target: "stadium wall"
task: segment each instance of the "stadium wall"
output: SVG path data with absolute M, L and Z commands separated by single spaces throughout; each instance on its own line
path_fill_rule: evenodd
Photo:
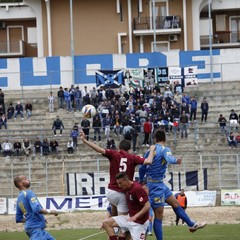
M 39 89 L 58 88 L 59 86 L 68 87 L 72 84 L 79 85 L 81 89 L 86 84 L 95 85 L 95 70 L 114 70 L 132 68 L 147 68 L 162 67 L 177 66 L 182 67 L 197 66 L 198 70 L 198 82 L 209 82 L 211 78 L 210 55 L 208 50 L 200 51 L 174 51 L 159 53 L 116 54 L 94 55 L 74 56 L 74 79 L 72 76 L 72 57 L 68 56 L 66 57 L 60 56 L 40 58 L 32 58 L 0 59 L 0 87 L 5 90 Z M 223 49 L 219 50 L 213 50 L 212 55 L 212 59 L 213 81 L 235 81 L 239 80 L 240 72 L 240 62 L 239 57 L 240 53 L 240 49 Z

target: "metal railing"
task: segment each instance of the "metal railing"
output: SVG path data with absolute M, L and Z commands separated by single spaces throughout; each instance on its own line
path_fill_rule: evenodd
M 240 31 L 226 31 L 224 32 L 216 32 L 213 34 L 212 43 L 218 45 L 225 44 L 239 44 L 240 46 Z M 208 45 L 209 43 L 209 36 L 202 36 L 201 35 L 200 40 L 201 45 Z
M 24 160 L 18 161 L 11 159 L 3 164 L 1 171 L 2 177 L 0 181 L 1 185 L 1 192 L 0 197 L 17 197 L 18 192 L 13 185 L 13 178 L 19 174 L 28 176 L 32 181 L 32 188 L 39 193 L 38 195 L 46 196 L 53 195 L 67 195 L 67 185 L 66 174 L 69 173 L 75 174 L 80 173 L 85 175 L 108 176 L 109 161 L 106 158 L 102 159 L 97 158 L 93 159 L 90 157 L 87 159 L 80 158 L 70 159 L 68 157 L 61 156 L 53 158 L 47 157 L 37 160 L 27 156 Z M 180 172 L 184 177 L 188 171 L 198 171 L 198 178 L 201 178 L 200 173 L 206 172 L 205 183 L 207 190 L 236 189 L 240 188 L 240 154 L 235 154 L 207 155 L 201 154 L 199 155 L 187 155 L 183 157 L 183 161 L 181 165 L 169 165 L 168 171 L 177 177 Z M 184 181 L 185 178 L 183 177 L 181 183 L 175 185 L 173 191 L 179 190 L 179 184 L 181 184 L 181 187 L 187 188 Z M 80 179 L 78 180 L 82 182 L 76 183 L 84 187 L 84 182 Z M 200 179 L 197 180 L 200 184 Z M 106 188 L 108 183 L 106 181 Z
M 157 29 L 172 29 L 181 28 L 181 20 L 180 16 L 168 16 L 160 17 L 160 16 L 155 18 L 156 28 Z M 133 20 L 133 29 L 136 30 L 151 30 L 153 29 L 153 25 L 154 19 L 153 17 L 135 17 Z

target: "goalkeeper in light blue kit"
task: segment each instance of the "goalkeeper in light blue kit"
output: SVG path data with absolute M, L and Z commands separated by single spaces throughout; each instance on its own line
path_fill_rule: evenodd
M 49 210 L 43 209 L 37 198 L 35 194 L 30 188 L 30 182 L 25 176 L 21 175 L 14 178 L 14 184 L 20 191 L 17 201 L 16 208 L 16 223 L 25 223 L 25 229 L 26 233 L 31 240 L 55 240 L 55 238 L 51 236 L 48 232 L 44 230 L 46 226 L 46 222 L 45 218 L 42 214 L 52 214 L 56 216 L 58 215 L 57 211 L 53 210 Z
M 206 226 L 205 222 L 198 223 L 191 220 L 186 213 L 181 207 L 169 188 L 163 182 L 167 168 L 167 164 L 181 164 L 182 159 L 177 159 L 173 157 L 170 148 L 165 147 L 166 137 L 165 132 L 159 129 L 155 132 L 154 137 L 155 143 L 155 150 L 154 157 L 152 163 L 150 161 L 146 163 L 151 165 L 142 165 L 139 170 L 139 178 L 140 182 L 142 182 L 146 174 L 147 186 L 149 190 L 149 200 L 155 216 L 153 226 L 154 230 L 157 240 L 162 240 L 163 238 L 162 224 L 163 214 L 165 202 L 171 206 L 177 216 L 187 223 L 188 227 L 191 232 L 195 232 L 197 230 Z M 144 156 L 145 158 L 149 155 L 149 150 Z

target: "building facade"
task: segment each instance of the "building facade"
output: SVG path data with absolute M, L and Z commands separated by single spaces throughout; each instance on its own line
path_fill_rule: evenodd
M 212 48 L 240 48 L 240 0 L 231 0 L 225 1 L 219 0 L 103 0 L 21 0 L 0 0 L 0 58 L 21 57 L 38 57 L 106 54 L 119 54 L 138 53 L 200 50 Z

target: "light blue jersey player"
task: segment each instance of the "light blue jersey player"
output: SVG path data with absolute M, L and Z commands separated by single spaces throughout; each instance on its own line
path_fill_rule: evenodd
M 140 182 L 143 181 L 145 174 L 147 181 L 147 185 L 149 192 L 149 200 L 153 209 L 155 216 L 153 226 L 154 230 L 157 240 L 163 240 L 162 226 L 163 212 L 165 203 L 169 204 L 173 209 L 176 215 L 188 224 L 190 232 L 194 232 L 198 229 L 202 228 L 206 226 L 206 222 L 199 223 L 193 222 L 188 216 L 184 210 L 180 207 L 179 203 L 173 195 L 170 189 L 163 182 L 167 168 L 168 164 L 181 164 L 181 159 L 177 159 L 173 157 L 170 148 L 165 147 L 166 137 L 165 132 L 159 129 L 155 132 L 154 137 L 156 143 L 155 146 L 155 151 L 153 161 L 148 163 L 151 165 L 142 165 L 139 170 L 139 178 Z M 148 156 L 149 152 L 147 152 L 144 157 Z
M 25 223 L 25 230 L 27 234 L 31 240 L 56 240 L 48 232 L 44 230 L 46 226 L 46 222 L 45 218 L 43 214 L 53 214 L 56 216 L 58 215 L 57 211 L 53 210 L 47 210 L 42 207 L 33 191 L 29 189 L 30 187 L 30 181 L 24 176 L 18 176 L 14 178 L 14 183 L 16 187 L 20 190 L 17 201 L 16 208 L 16 223 Z

